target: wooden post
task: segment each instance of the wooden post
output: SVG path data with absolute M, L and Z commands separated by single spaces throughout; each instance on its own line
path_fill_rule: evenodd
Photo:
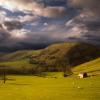
M 6 66 L 2 66 L 2 72 L 3 82 L 5 85 L 6 81 Z
M 6 81 L 6 66 L 0 66 L 0 73 L 2 77 L 3 82 L 5 85 Z

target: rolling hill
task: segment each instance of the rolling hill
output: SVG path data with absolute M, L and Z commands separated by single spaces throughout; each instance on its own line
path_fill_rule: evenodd
M 95 59 L 99 57 L 100 57 L 100 48 L 89 44 L 74 42 L 67 42 L 65 43 L 60 43 L 52 45 L 44 49 L 40 50 L 30 50 L 18 51 L 13 53 L 7 54 L 2 55 L 0 58 L 0 66 L 6 66 L 10 73 L 31 73 L 45 71 L 70 71 L 70 68 L 74 67 L 78 65 L 82 64 Z
M 72 69 L 73 73 L 76 74 L 83 72 L 86 72 L 90 74 L 98 75 L 99 74 L 100 76 L 100 57 L 96 59 L 83 64 L 77 66 Z
M 56 44 L 52 45 L 43 50 L 38 54 L 34 56 L 33 54 L 32 58 L 33 64 L 40 64 L 38 65 L 42 66 L 46 68 L 46 70 L 55 71 L 59 71 L 60 69 L 60 71 L 64 69 L 65 71 L 65 68 L 72 67 L 79 65 L 86 62 L 90 61 L 99 57 L 100 57 L 100 48 L 92 45 L 83 43 L 71 42 L 66 42 L 68 43 L 64 43 Z
M 29 58 L 31 55 L 35 54 L 35 55 L 39 53 L 41 50 L 21 50 L 23 51 L 18 51 L 11 53 L 1 54 L 0 57 L 0 61 L 13 61 L 25 59 Z

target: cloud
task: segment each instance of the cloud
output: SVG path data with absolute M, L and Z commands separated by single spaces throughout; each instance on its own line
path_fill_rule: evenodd
M 71 31 L 74 35 L 75 31 L 71 30 L 76 27 L 78 27 L 76 28 L 83 27 L 79 29 L 83 32 L 80 33 L 80 37 L 81 39 L 85 39 L 87 41 L 91 40 L 96 40 L 96 39 L 95 35 L 98 35 L 99 40 L 100 39 L 100 0 L 68 0 L 69 6 L 73 7 L 79 10 L 79 14 L 74 18 L 68 22 L 66 23 L 67 27 L 71 27 L 72 29 L 71 28 L 70 33 Z M 94 37 L 95 39 L 93 39 Z M 99 42 L 100 42 L 100 41 L 97 41 Z M 92 36 L 92 39 L 91 38 Z
M 69 1 L 69 5 L 74 7 L 81 8 L 85 10 L 87 10 L 87 9 L 95 15 L 100 15 L 100 0 L 67 0 Z
M 5 21 L 3 24 L 4 28 L 8 30 L 21 29 L 22 27 L 22 25 L 20 21 Z
M 39 20 L 41 18 L 37 16 L 32 15 L 34 16 L 30 15 L 25 15 L 27 16 L 18 16 L 18 20 L 21 20 L 19 21 L 23 23 L 30 22 L 34 22 Z
M 11 38 L 16 39 L 18 40 L 16 41 L 21 41 L 19 40 L 23 41 L 21 40 L 25 41 L 23 40 L 28 38 L 28 33 L 30 33 L 30 31 L 26 29 L 23 29 L 23 28 L 19 30 L 17 29 L 13 30 L 9 33 Z
M 17 1 L 13 0 L 8 0 L 4 1 L 6 0 L 1 0 L 0 3 L 0 5 L 12 11 L 20 10 L 23 11 L 30 11 L 34 13 L 36 15 L 47 17 L 59 17 L 64 15 L 66 11 L 66 8 L 64 7 L 58 6 L 60 7 L 56 6 L 55 7 L 49 6 L 45 6 L 44 3 L 39 3 L 34 0 L 27 0 L 29 1 L 25 0 L 15 0 Z
M 68 32 L 69 30 L 69 35 L 68 33 L 67 37 L 70 36 L 68 37 L 72 40 L 75 40 L 82 41 L 95 44 L 100 44 L 100 41 L 97 40 L 100 40 L 100 21 L 94 17 L 94 18 L 91 16 L 86 13 L 88 12 L 81 12 L 79 15 L 69 21 L 64 25 L 69 28 Z
M 0 0 L 0 47 L 4 48 L 5 47 L 16 50 L 14 49 L 18 48 L 17 49 L 31 48 L 35 47 L 38 48 L 42 46 L 61 41 L 73 40 L 89 42 L 97 44 L 100 44 L 100 17 L 99 4 L 100 4 L 98 0 L 55 0 L 48 0 L 46 1 L 46 5 L 41 1 L 43 0 Z M 68 1 L 69 3 L 65 3 L 65 1 L 67 2 Z
M 43 16 L 52 17 L 56 17 L 54 18 L 64 16 L 66 13 L 66 11 L 64 7 L 47 7 L 43 9 Z
M 1 28 L 0 29 L 0 46 L 6 43 L 10 37 L 10 34 L 6 31 Z
M 86 27 L 90 30 L 95 31 L 99 31 L 100 29 L 100 21 L 94 21 L 90 22 L 86 22 Z
M 91 8 L 92 6 L 92 8 L 96 6 L 97 7 L 99 7 L 100 0 L 69 0 L 69 4 L 70 4 L 77 7 L 84 7 Z

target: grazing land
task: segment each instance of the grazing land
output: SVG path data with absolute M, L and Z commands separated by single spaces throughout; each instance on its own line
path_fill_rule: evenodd
M 33 76 L 26 76 L 20 75 L 15 76 L 11 75 L 12 76 L 7 76 L 7 79 L 6 84 L 3 84 L 3 80 L 0 80 L 0 100 L 34 100 L 32 99 L 39 100 L 100 100 L 100 64 L 100 60 L 99 58 L 95 60 L 81 65 L 74 68 L 73 71 L 74 74 L 71 76 L 65 78 L 63 77 L 63 73 L 52 72 L 46 72 L 45 75 L 46 75 L 45 77 Z M 78 73 L 82 71 L 88 72 L 87 68 L 88 66 L 90 76 L 86 78 L 80 79 L 77 77 L 76 73 Z M 83 67 L 84 65 L 84 69 Z
M 99 76 L 89 77 L 85 79 L 79 79 L 76 77 L 60 78 L 62 77 L 54 78 L 47 78 L 31 76 L 9 76 L 8 78 L 9 80 L 5 83 L 7 84 L 3 84 L 1 80 L 0 85 L 0 100 L 34 100 L 32 99 L 37 100 L 100 100 L 100 78 Z
M 6 82 L 4 85 L 3 78 L 0 74 L 0 100 L 100 100 L 100 53 L 100 49 L 90 45 L 73 43 L 66 43 L 62 44 L 58 44 L 54 45 L 42 50 L 36 51 L 18 51 L 13 53 L 1 55 L 0 58 L 0 66 L 1 70 L 0 71 L 2 75 L 2 67 L 6 68 L 6 70 L 9 74 L 11 74 L 6 76 Z M 70 76 L 64 77 L 64 72 L 59 71 L 59 69 L 68 67 L 68 69 L 70 65 L 70 70 L 72 73 Z M 88 74 L 87 78 L 80 79 L 77 75 L 82 72 L 86 72 Z M 37 71 L 41 72 L 39 73 L 32 73 Z M 45 68 L 45 72 L 41 70 Z M 53 72 L 53 70 L 56 71 L 57 72 Z M 51 71 L 52 68 L 52 73 Z

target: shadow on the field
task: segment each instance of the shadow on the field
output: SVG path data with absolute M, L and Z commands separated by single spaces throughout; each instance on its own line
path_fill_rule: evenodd
M 100 69 L 96 70 L 90 71 L 87 72 L 92 74 L 89 76 L 100 76 Z
M 92 73 L 97 71 L 100 72 L 100 69 L 97 69 L 99 70 L 88 71 L 88 73 Z

